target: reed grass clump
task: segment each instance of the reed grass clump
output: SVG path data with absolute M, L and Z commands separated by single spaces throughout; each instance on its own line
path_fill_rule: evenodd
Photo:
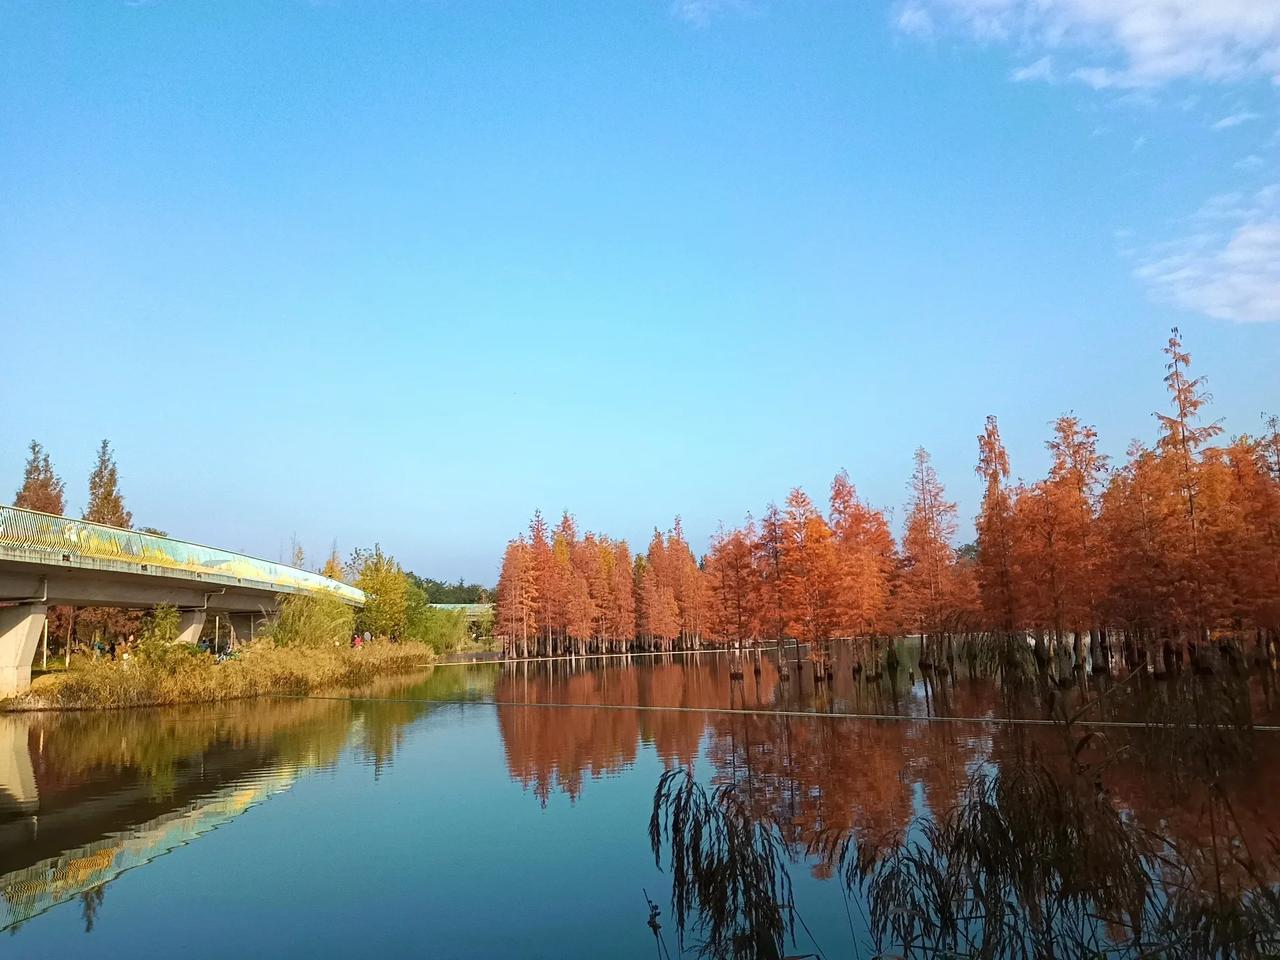
M 355 631 L 355 611 L 334 595 L 304 596 L 295 595 L 282 600 L 277 616 L 268 627 L 265 636 L 277 647 L 302 648 L 330 647 L 347 644 Z
M 160 662 L 138 659 L 127 661 L 89 661 L 62 674 L 41 678 L 29 692 L 5 704 L 11 709 L 103 709 L 222 701 L 274 694 L 301 694 L 359 686 L 383 674 L 411 671 L 431 662 L 434 653 L 426 644 L 374 641 L 355 651 L 346 646 L 308 649 L 304 654 L 293 648 L 277 647 L 267 638 L 245 646 L 237 658 L 220 663 L 204 652 Z
M 66 672 L 39 678 L 28 693 L 3 703 L 8 709 L 101 709 L 225 701 L 274 694 L 299 694 L 361 686 L 382 675 L 407 672 L 431 663 L 435 653 L 427 643 L 376 640 L 352 650 L 349 642 L 354 622 L 352 612 L 334 597 L 291 597 L 282 602 L 279 615 L 259 639 L 241 646 L 233 658 L 221 662 L 195 646 L 172 643 L 169 611 L 156 611 L 133 656 L 126 660 L 84 660 Z

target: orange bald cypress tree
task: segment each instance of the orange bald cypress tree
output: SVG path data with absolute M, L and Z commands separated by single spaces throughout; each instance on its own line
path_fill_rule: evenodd
M 945 491 L 933 467 L 928 452 L 919 447 L 915 454 L 903 547 L 904 563 L 902 598 L 905 613 L 917 625 L 922 637 L 921 664 L 929 664 L 943 652 L 939 647 L 943 640 L 947 618 L 947 599 L 951 586 L 949 582 L 954 556 L 952 542 L 957 528 L 956 505 L 945 498 Z
M 836 609 L 837 633 L 842 636 L 870 638 L 886 633 L 889 628 L 888 612 L 891 580 L 897 565 L 896 547 L 885 515 L 861 501 L 846 472 L 842 471 L 833 479 L 830 496 L 829 517 L 836 550 Z
M 985 483 L 981 509 L 976 524 L 977 538 L 976 581 L 987 623 L 1007 638 L 1012 637 L 1020 619 L 1014 581 L 1015 514 L 1012 494 L 1007 486 L 1010 469 L 1007 453 L 1000 435 L 996 416 L 987 416 L 984 433 L 978 436 L 979 456 L 976 472 Z
M 65 484 L 53 469 L 49 455 L 38 441 L 33 439 L 29 446 L 29 455 L 25 465 L 22 485 L 15 495 L 14 506 L 59 516 L 65 513 Z
M 609 545 L 609 556 L 606 573 L 609 595 L 605 616 L 607 648 L 617 652 L 627 649 L 638 635 L 636 621 L 632 558 L 626 541 L 620 541 Z
M 505 656 L 528 657 L 537 635 L 538 594 L 531 549 L 522 536 L 509 542 L 504 555 L 498 584 L 495 616 L 498 634 L 502 639 Z
M 758 617 L 754 607 L 758 594 L 752 552 L 753 526 L 749 523 L 746 529 L 726 531 L 722 528 L 713 540 L 705 562 L 705 570 L 710 596 L 709 618 L 712 636 L 721 643 L 743 642 L 754 638 Z
M 1174 327 L 1164 352 L 1168 358 L 1165 381 L 1173 410 L 1172 414 L 1156 413 L 1161 429 L 1157 450 L 1162 459 L 1171 466 L 1168 473 L 1182 507 L 1170 520 L 1180 530 L 1175 540 L 1176 551 L 1173 555 L 1174 576 L 1177 582 L 1173 592 L 1178 614 L 1179 637 L 1185 647 L 1187 629 L 1194 629 L 1197 639 L 1207 639 L 1207 615 L 1204 592 L 1205 571 L 1202 566 L 1200 543 L 1200 518 L 1197 511 L 1201 474 L 1200 451 L 1207 442 L 1222 433 L 1219 422 L 1200 424 L 1200 412 L 1211 398 L 1204 389 L 1205 379 L 1189 377 L 1191 356 L 1183 347 L 1179 329 Z
M 529 537 L 530 561 L 535 593 L 537 597 L 537 641 L 532 655 L 547 655 L 551 650 L 553 623 L 556 618 L 556 611 L 562 602 L 562 591 L 557 579 L 548 527 L 540 511 L 536 511 L 530 523 Z
M 1268 431 L 1259 441 L 1232 454 L 1244 519 L 1246 542 L 1242 562 L 1249 572 L 1246 577 L 1245 617 L 1255 628 L 1259 650 L 1266 649 L 1268 631 L 1275 640 L 1280 641 L 1280 419 L 1269 416 L 1266 420 Z
M 104 439 L 100 445 L 94 469 L 89 477 L 88 500 L 82 519 L 121 528 L 130 528 L 132 524 L 132 513 L 125 508 L 123 497 L 119 489 L 118 469 L 108 441 Z
M 837 597 L 840 580 L 839 562 L 831 529 L 811 500 L 800 488 L 794 488 L 788 497 L 786 514 L 783 520 L 782 561 L 782 600 L 789 629 L 799 637 L 811 643 L 818 643 L 830 638 L 837 619 Z
M 670 585 L 679 610 L 680 626 L 679 634 L 685 649 L 698 649 L 707 616 L 708 594 L 704 576 L 684 536 L 681 518 L 676 516 L 671 532 L 667 536 L 665 554 Z
M 1061 604 L 1062 618 L 1057 639 L 1061 641 L 1061 630 L 1064 625 L 1072 633 L 1076 662 L 1083 662 L 1083 636 L 1085 631 L 1097 632 L 1098 599 L 1102 591 L 1099 579 L 1101 566 L 1095 531 L 1098 500 L 1107 468 L 1107 458 L 1098 453 L 1096 429 L 1084 425 L 1074 416 L 1064 415 L 1055 422 L 1055 436 L 1046 444 L 1053 457 L 1046 491 L 1062 534 L 1056 546 L 1063 575 Z
M 1131 663 L 1149 659 L 1159 634 L 1168 622 L 1172 599 L 1169 588 L 1173 580 L 1170 565 L 1173 545 L 1169 541 L 1170 485 L 1167 481 L 1167 464 L 1155 452 L 1135 442 L 1129 446 L 1125 463 L 1113 474 L 1102 496 L 1099 526 L 1103 549 L 1104 616 L 1125 631 L 1126 659 Z
M 570 652 L 570 622 L 573 618 L 574 639 L 581 639 L 578 635 L 584 628 L 583 617 L 590 619 L 588 588 L 574 567 L 574 558 L 578 545 L 578 534 L 575 519 L 566 509 L 552 535 L 552 577 L 555 603 L 551 606 L 553 646 L 550 654 L 557 655 Z M 585 630 L 591 629 L 587 623 Z
M 758 597 L 754 607 L 759 619 L 758 632 L 763 638 L 776 640 L 780 646 L 786 631 L 786 620 L 782 592 L 783 568 L 783 548 L 784 536 L 782 515 L 775 503 L 769 503 L 761 520 L 758 535 L 753 544 L 753 563 L 756 569 L 756 578 Z
M 679 609 L 671 586 L 661 581 L 649 557 L 638 557 L 636 563 L 636 604 L 638 629 L 647 649 L 663 651 L 672 649 L 672 645 L 680 630 Z

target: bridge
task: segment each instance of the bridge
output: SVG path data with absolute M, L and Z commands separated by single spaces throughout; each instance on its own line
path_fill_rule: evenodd
M 180 642 L 195 643 L 209 614 L 250 617 L 273 611 L 283 595 L 330 595 L 354 607 L 365 603 L 362 591 L 311 571 L 176 539 L 0 505 L 0 699 L 29 689 L 33 661 L 50 605 L 149 608 L 168 603 L 180 610 Z

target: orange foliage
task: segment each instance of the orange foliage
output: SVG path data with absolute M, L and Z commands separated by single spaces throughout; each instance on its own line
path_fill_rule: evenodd
M 1270 418 L 1262 438 L 1242 436 L 1216 447 L 1220 424 L 1200 422 L 1209 398 L 1176 329 L 1164 349 L 1171 412 L 1158 414 L 1160 436 L 1152 449 L 1133 442 L 1115 470 L 1099 450 L 1097 432 L 1071 413 L 1057 418 L 1047 446 L 1053 461 L 1044 479 L 1010 486 L 1010 462 L 994 416 L 978 438 L 978 474 L 984 486 L 974 545 L 956 549 L 957 513 L 924 449 L 916 450 L 903 538 L 896 545 L 884 513 L 862 502 L 845 472 L 833 478 L 826 517 L 799 487 L 791 491 L 783 511 L 771 503 L 759 521 L 717 533 L 701 562 L 689 546 L 678 517 L 665 535 L 656 528 L 645 554 L 633 560 L 625 542 L 594 534 L 579 535 L 570 513 L 551 531 L 536 512 L 527 535 L 508 544 L 499 587 L 497 623 L 512 656 L 603 651 L 695 649 L 702 645 L 798 639 L 817 644 L 836 637 L 875 638 L 905 632 L 923 635 L 923 660 L 952 655 L 952 638 L 981 633 L 1010 637 L 1030 633 L 1043 656 L 1052 644 L 1080 664 L 1087 640 L 1093 654 L 1108 653 L 1111 635 L 1120 634 L 1129 660 L 1160 645 L 1196 656 L 1196 645 L 1253 637 L 1262 653 L 1280 641 L 1280 420 Z

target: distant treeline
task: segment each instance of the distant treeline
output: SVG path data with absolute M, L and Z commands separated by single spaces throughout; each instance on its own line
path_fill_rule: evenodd
M 493 601 L 494 590 L 477 583 L 467 583 L 461 578 L 455 583 L 449 583 L 431 578 L 418 576 L 411 571 L 406 571 L 407 578 L 426 593 L 429 603 L 488 603 Z

